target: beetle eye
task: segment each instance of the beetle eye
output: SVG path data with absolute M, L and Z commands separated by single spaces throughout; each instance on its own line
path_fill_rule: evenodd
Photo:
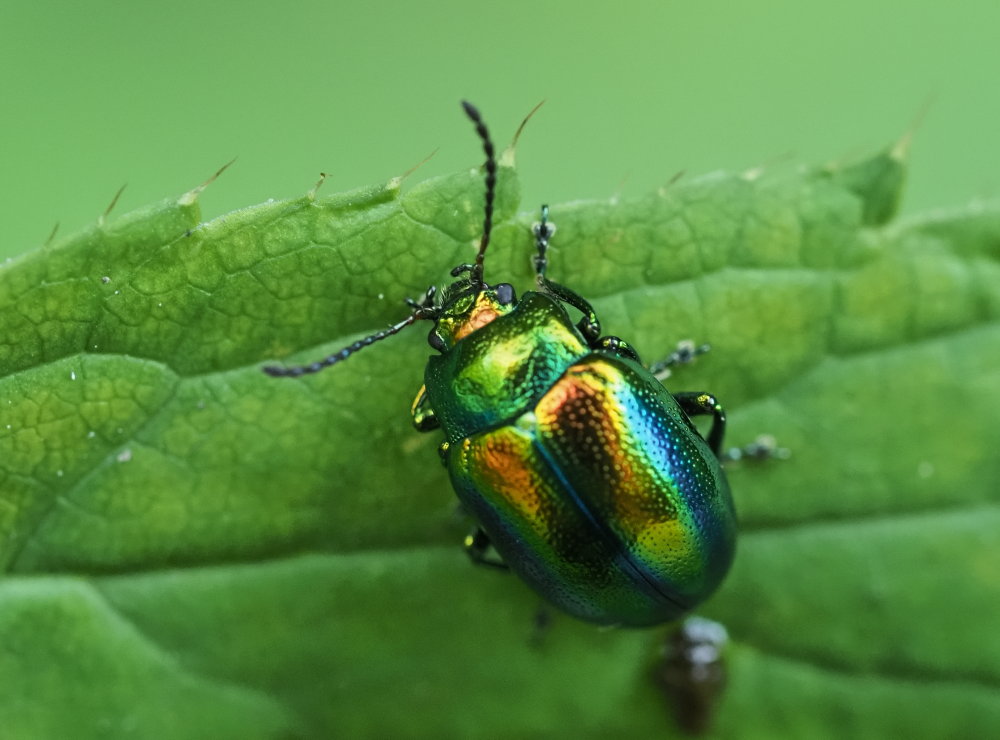
M 495 289 L 498 303 L 502 305 L 508 305 L 513 303 L 515 299 L 515 292 L 513 286 L 510 284 L 502 283 L 497 285 Z
M 431 347 L 436 350 L 443 353 L 446 349 L 445 341 L 436 333 L 436 327 L 431 329 L 428 335 L 428 342 Z

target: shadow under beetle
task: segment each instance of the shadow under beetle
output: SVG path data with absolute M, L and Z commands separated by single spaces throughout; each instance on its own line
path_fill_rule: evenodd
M 476 262 L 457 266 L 450 273 L 457 279 L 439 295 L 433 285 L 420 300 L 406 300 L 412 311 L 405 319 L 307 366 L 263 368 L 272 377 L 294 377 L 317 372 L 423 319 L 434 322 L 427 341 L 438 354 L 430 357 L 411 414 L 419 431 L 442 429 L 446 439 L 439 449 L 459 499 L 480 525 L 464 544 L 473 561 L 509 567 L 552 604 L 586 621 L 642 627 L 672 620 L 689 611 L 713 593 L 729 570 L 734 552 L 736 529 L 732 497 L 718 458 L 725 425 L 724 410 L 710 393 L 668 393 L 624 339 L 602 335 L 599 319 L 586 299 L 546 277 L 547 249 L 554 231 L 545 205 L 534 228 L 536 289 L 518 299 L 510 283 L 486 284 L 483 260 L 490 242 L 497 170 L 494 146 L 478 109 L 463 101 L 463 109 L 475 125 L 485 152 L 485 220 Z M 706 442 L 688 417 L 711 414 L 713 421 Z M 574 325 L 567 306 L 583 314 Z

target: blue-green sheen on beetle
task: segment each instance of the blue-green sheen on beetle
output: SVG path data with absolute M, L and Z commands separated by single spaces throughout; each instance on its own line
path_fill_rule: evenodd
M 439 295 L 432 285 L 419 301 L 407 299 L 411 312 L 405 319 L 308 366 L 263 368 L 272 377 L 296 377 L 326 368 L 420 320 L 433 321 L 428 343 L 438 354 L 431 356 L 411 414 L 420 431 L 442 429 L 445 439 L 440 451 L 457 495 L 479 525 L 464 544 L 473 561 L 512 569 L 552 604 L 586 621 L 642 627 L 672 620 L 688 612 L 714 592 L 728 571 L 734 553 L 736 529 L 732 499 L 718 458 L 726 420 L 722 408 L 710 393 L 669 393 L 626 341 L 602 334 L 597 314 L 582 296 L 546 278 L 548 241 L 554 232 L 545 206 L 534 230 L 536 287 L 518 300 L 510 283 L 486 284 L 483 267 L 491 233 L 497 167 L 493 144 L 478 109 L 463 101 L 463 108 L 475 125 L 486 155 L 484 228 L 475 262 L 451 270 L 456 280 Z M 702 414 L 714 418 L 706 441 L 689 418 Z M 583 315 L 574 324 L 566 307 Z

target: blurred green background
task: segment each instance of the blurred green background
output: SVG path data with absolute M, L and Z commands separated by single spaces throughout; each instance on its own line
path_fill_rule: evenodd
M 932 100 L 918 133 L 904 211 L 913 212 L 997 193 L 1000 152 L 993 142 L 1000 120 L 996 82 L 1000 4 L 983 0 L 944 4 L 859 0 L 830 4 L 761 0 L 755 3 L 541 2 L 514 0 L 490 6 L 460 1 L 424 3 L 263 2 L 61 3 L 5 0 L 0 11 L 2 204 L 0 255 L 17 254 L 43 242 L 57 221 L 63 236 L 94 221 L 123 183 L 128 183 L 118 212 L 188 190 L 236 155 L 239 162 L 203 199 L 206 217 L 264 200 L 299 195 L 327 170 L 331 191 L 384 180 L 407 170 L 436 148 L 441 149 L 417 178 L 468 167 L 481 158 L 456 101 L 465 96 L 480 105 L 500 142 L 508 141 L 522 116 L 541 98 L 549 101 L 518 146 L 525 204 L 644 192 L 683 170 L 692 173 L 786 161 L 820 162 L 859 154 L 897 139 Z

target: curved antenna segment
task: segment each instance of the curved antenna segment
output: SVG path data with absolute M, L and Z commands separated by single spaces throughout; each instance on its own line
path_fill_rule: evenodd
M 485 252 L 489 244 L 492 227 L 493 207 L 495 197 L 497 166 L 494 146 L 486 126 L 478 109 L 467 101 L 462 101 L 462 106 L 466 114 L 476 124 L 476 131 L 483 143 L 483 148 L 487 158 L 485 165 L 486 174 L 485 179 L 486 190 L 485 197 L 485 212 L 483 232 L 475 262 L 470 271 L 470 281 L 473 285 L 480 286 L 484 285 L 483 277 Z

